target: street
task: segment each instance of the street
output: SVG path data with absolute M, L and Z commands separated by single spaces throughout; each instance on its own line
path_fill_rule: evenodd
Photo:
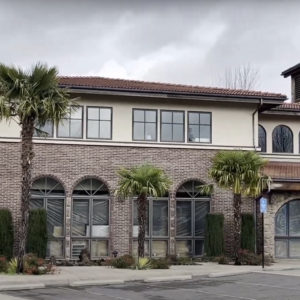
M 111 300 L 115 299 L 124 300 L 162 300 L 166 299 L 179 300 L 197 300 L 201 299 L 218 300 L 240 299 L 245 300 L 257 300 L 261 299 L 280 300 L 298 300 L 300 295 L 299 277 L 293 276 L 256 273 L 251 274 L 218 278 L 200 277 L 189 281 L 156 283 L 130 283 L 118 286 L 94 287 L 82 287 L 78 288 L 66 287 L 57 287 L 27 291 L 19 291 L 0 293 L 0 299 L 6 300 L 5 294 L 23 299 L 38 300 L 90 300 L 94 299 L 101 300 Z

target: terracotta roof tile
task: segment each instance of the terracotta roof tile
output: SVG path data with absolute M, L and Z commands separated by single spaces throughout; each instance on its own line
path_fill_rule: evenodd
M 292 180 L 299 179 L 300 181 L 300 163 L 288 163 L 274 162 L 270 162 L 265 166 L 264 171 L 267 175 L 268 175 L 273 179 L 294 179 Z
M 256 91 L 237 90 L 229 89 L 195 86 L 153 82 L 140 81 L 132 80 L 116 79 L 100 77 L 76 77 L 60 76 L 60 84 L 64 86 L 73 87 L 80 87 L 116 90 L 141 91 L 158 92 L 190 93 L 199 94 L 222 95 L 229 95 L 235 97 L 243 96 L 254 97 L 275 98 L 282 99 L 286 99 L 285 95 L 277 93 L 271 93 Z
M 300 110 L 300 104 L 298 103 L 285 103 L 275 108 L 275 110 Z

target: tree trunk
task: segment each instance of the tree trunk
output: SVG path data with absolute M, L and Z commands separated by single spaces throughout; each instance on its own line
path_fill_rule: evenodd
M 234 212 L 234 243 L 235 261 L 235 265 L 239 265 L 241 264 L 239 258 L 239 252 L 241 245 L 241 211 L 242 199 L 241 194 L 234 194 L 234 201 L 233 206 Z
M 137 200 L 138 218 L 139 231 L 138 236 L 138 257 L 144 257 L 145 251 L 145 244 L 146 226 L 148 221 L 147 214 L 147 208 L 148 204 L 147 197 L 146 195 L 140 195 Z
M 33 149 L 33 141 L 34 125 L 34 121 L 30 118 L 22 123 L 21 138 L 21 163 L 22 173 L 21 196 L 21 218 L 19 226 L 18 262 L 17 269 L 18 274 L 24 272 L 24 258 L 26 247 L 28 229 L 29 215 L 29 203 L 31 195 L 30 192 L 32 182 L 32 161 L 34 156 Z

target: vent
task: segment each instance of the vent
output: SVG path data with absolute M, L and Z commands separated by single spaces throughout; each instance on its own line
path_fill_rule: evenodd
M 296 102 L 300 102 L 300 75 L 299 74 L 296 78 L 295 76 L 295 100 Z

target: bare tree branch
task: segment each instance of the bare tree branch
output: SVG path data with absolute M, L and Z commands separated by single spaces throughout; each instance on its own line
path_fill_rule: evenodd
M 259 70 L 254 67 L 251 63 L 246 63 L 248 64 L 238 66 L 233 68 L 227 68 L 223 73 L 216 76 L 213 81 L 214 85 L 221 88 L 235 89 L 248 90 L 253 90 L 259 87 L 259 81 L 260 77 Z

